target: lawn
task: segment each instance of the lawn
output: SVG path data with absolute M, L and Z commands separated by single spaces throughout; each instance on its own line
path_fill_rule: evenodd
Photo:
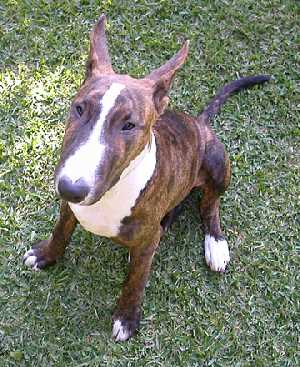
M 196 366 L 299 366 L 299 307 L 300 180 L 299 75 L 299 3 L 293 0 L 171 1 L 92 1 L 1 0 L 0 9 L 0 366 Z M 227 272 L 221 275 L 211 272 L 204 262 L 203 235 L 197 208 L 198 197 L 195 193 L 188 202 L 182 215 L 162 241 L 154 261 L 152 275 L 146 291 L 141 328 L 136 337 L 125 343 L 115 343 L 111 336 L 111 315 L 127 269 L 127 252 L 110 241 L 90 234 L 78 227 L 64 258 L 54 267 L 35 273 L 23 266 L 21 257 L 33 242 L 49 236 L 58 212 L 59 201 L 54 192 L 53 173 L 58 157 L 70 101 L 84 78 L 84 67 L 88 50 L 88 34 L 97 18 L 104 11 L 109 17 L 107 29 L 111 56 L 116 71 L 141 77 L 161 64 L 178 50 L 183 40 L 191 39 L 189 59 L 177 76 L 171 94 L 171 107 L 195 114 L 202 109 L 218 88 L 237 77 L 259 73 L 271 74 L 274 78 L 267 84 L 241 93 L 231 98 L 213 124 L 215 131 L 225 145 L 232 161 L 232 183 L 222 200 L 222 225 L 230 246 L 232 260 Z

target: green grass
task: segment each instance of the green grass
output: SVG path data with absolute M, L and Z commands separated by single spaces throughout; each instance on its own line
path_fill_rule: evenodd
M 299 5 L 294 0 L 172 1 L 102 1 L 60 1 L 2 0 L 0 4 L 0 312 L 0 366 L 269 366 L 299 366 L 299 274 L 300 210 L 299 135 L 299 57 Z M 53 186 L 53 173 L 62 140 L 65 118 L 72 98 L 84 77 L 84 65 L 88 49 L 88 34 L 99 14 L 104 11 L 109 15 L 108 34 L 113 64 L 118 71 L 136 76 L 143 76 L 175 53 L 184 39 L 191 39 L 191 49 L 188 61 L 178 75 L 171 94 L 173 107 L 195 114 L 201 110 L 219 87 L 238 76 L 259 73 L 270 73 L 275 78 L 267 85 L 244 92 L 232 98 L 213 122 L 214 128 L 230 154 L 233 170 L 232 183 L 222 202 L 222 224 L 230 245 L 232 259 L 228 273 L 222 275 L 214 274 L 206 267 L 203 256 L 203 237 L 196 206 L 198 196 L 194 195 L 181 218 L 163 240 L 154 262 L 151 280 L 147 286 L 140 333 L 127 343 L 114 343 L 111 337 L 111 316 L 127 267 L 127 251 L 77 228 L 65 257 L 57 266 L 41 272 L 33 272 L 22 266 L 21 257 L 32 243 L 49 235 L 58 212 L 58 203 Z

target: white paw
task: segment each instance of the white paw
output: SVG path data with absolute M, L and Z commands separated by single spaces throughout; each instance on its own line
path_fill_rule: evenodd
M 26 266 L 30 267 L 34 270 L 36 271 L 40 270 L 38 266 L 38 263 L 37 256 L 34 255 L 34 251 L 31 249 L 26 252 L 23 258 L 23 261 Z
M 228 263 L 230 260 L 228 245 L 226 240 L 216 240 L 215 237 L 209 235 L 205 235 L 205 257 L 207 265 L 213 270 L 220 272 L 224 272 Z
M 117 341 L 123 341 L 127 340 L 130 336 L 130 334 L 126 327 L 124 326 L 122 326 L 122 324 L 120 320 L 115 320 L 114 323 L 113 328 L 112 335 L 116 342 Z

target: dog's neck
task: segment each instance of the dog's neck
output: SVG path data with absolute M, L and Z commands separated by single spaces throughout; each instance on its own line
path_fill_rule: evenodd
M 150 139 L 148 143 L 144 148 L 137 156 L 136 158 L 132 160 L 127 168 L 125 168 L 120 177 L 120 181 L 124 180 L 128 175 L 133 175 L 137 177 L 138 176 L 142 174 L 146 170 L 148 165 L 152 166 L 155 160 L 156 163 L 156 146 L 155 137 L 152 131 L 151 134 Z M 155 169 L 155 163 L 154 165 L 153 169 L 154 167 Z
M 131 161 L 127 168 L 125 168 L 121 175 L 119 180 L 104 196 L 104 198 L 113 195 L 117 192 L 123 191 L 126 198 L 126 191 L 134 196 L 138 197 L 140 193 L 145 187 L 147 183 L 151 178 L 154 172 L 156 164 L 156 144 L 155 137 L 152 131 L 149 142 L 137 157 Z

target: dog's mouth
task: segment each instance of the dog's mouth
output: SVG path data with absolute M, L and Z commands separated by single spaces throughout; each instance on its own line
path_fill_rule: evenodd
M 78 205 L 83 206 L 91 206 L 95 204 L 101 200 L 109 191 L 113 185 L 112 186 L 108 185 L 110 186 L 106 185 L 108 186 L 104 188 L 99 192 L 95 191 L 97 190 L 92 190 L 86 197 L 85 199 L 79 202 L 77 202 Z
M 97 184 L 92 186 L 88 185 L 82 177 L 74 182 L 72 182 L 69 178 L 65 176 L 59 177 L 55 181 L 56 193 L 61 199 L 73 204 L 76 204 L 82 206 L 89 206 L 93 205 L 102 199 L 119 180 L 120 176 L 113 178 L 108 178 L 104 180 L 97 179 Z

